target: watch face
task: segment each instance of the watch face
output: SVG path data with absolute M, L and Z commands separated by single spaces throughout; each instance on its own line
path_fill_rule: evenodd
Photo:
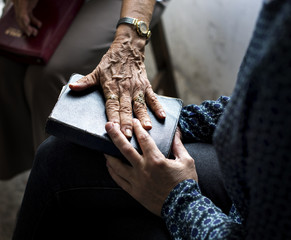
M 147 34 L 148 30 L 146 23 L 141 21 L 140 23 L 139 21 L 139 29 L 142 34 L 145 35 Z

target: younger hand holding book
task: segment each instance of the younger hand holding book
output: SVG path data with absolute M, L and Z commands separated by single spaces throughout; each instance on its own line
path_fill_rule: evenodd
M 138 141 L 140 144 L 143 154 L 138 153 L 121 133 L 116 124 L 110 123 L 106 123 L 106 130 L 114 143 L 131 164 L 131 166 L 114 157 L 105 154 L 107 161 L 107 167 L 111 176 L 119 186 L 120 186 L 147 209 L 158 216 L 161 216 L 161 210 L 165 200 L 171 191 L 178 183 L 188 179 L 198 180 L 194 159 L 188 153 L 181 141 L 179 132 L 177 131 L 173 142 L 172 151 L 176 159 L 167 159 L 160 151 L 151 137 L 142 127 L 140 123 L 136 118 L 133 122 L 134 127 L 134 131 Z

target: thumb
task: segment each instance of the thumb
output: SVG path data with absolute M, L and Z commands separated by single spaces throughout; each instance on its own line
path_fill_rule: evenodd
M 186 159 L 190 157 L 191 159 L 191 157 L 186 149 L 183 144 L 179 136 L 180 135 L 176 133 L 173 141 L 172 150 L 173 155 L 174 153 L 175 158 L 180 159 Z
M 93 86 L 99 85 L 99 70 L 98 66 L 94 71 L 78 80 L 78 81 L 69 84 L 70 89 L 74 91 L 81 91 L 89 88 Z

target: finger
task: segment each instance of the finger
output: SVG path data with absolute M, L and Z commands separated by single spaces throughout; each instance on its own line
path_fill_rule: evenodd
M 22 31 L 28 36 L 29 36 L 33 35 L 34 31 L 32 27 L 30 25 L 30 19 L 28 15 L 29 14 L 24 14 L 20 15 L 17 19 L 18 24 Z
M 118 86 L 117 86 L 115 81 L 111 79 L 107 75 L 107 77 L 103 79 L 103 82 L 100 82 L 102 86 L 104 95 L 106 100 L 106 104 L 105 104 L 108 121 L 120 124 L 120 118 L 119 113 L 120 109 L 119 92 Z
M 113 142 L 123 155 L 132 165 L 134 167 L 138 166 L 140 164 L 141 158 L 140 154 L 134 148 L 127 139 L 121 131 L 118 125 L 111 122 L 107 122 L 109 123 L 106 123 L 105 128 L 108 134 L 112 140 Z
M 152 87 L 151 86 L 146 89 L 146 101 L 148 105 L 158 118 L 163 119 L 167 118 L 166 117 L 166 114 L 162 106 L 159 102 L 156 96 L 156 95 L 152 89 Z
M 179 126 L 178 125 L 175 133 L 175 136 L 176 134 L 178 138 L 182 141 L 183 137 L 182 136 L 181 130 Z
M 120 125 L 120 114 L 119 116 L 120 103 L 118 97 L 115 97 L 118 96 L 112 93 L 106 93 L 104 92 L 106 100 L 105 106 L 106 108 L 106 114 L 109 122 L 111 122 L 116 123 Z M 107 96 L 114 96 L 114 97 L 107 98 L 109 97 Z
M 133 107 L 135 115 L 140 121 L 144 129 L 149 130 L 153 127 L 152 126 L 151 120 L 147 112 L 147 107 L 145 101 L 144 95 L 142 92 L 138 92 L 133 98 Z
M 30 17 L 31 19 L 31 24 L 35 25 L 37 28 L 41 28 L 42 24 L 42 22 L 36 18 L 32 13 Z
M 30 31 L 32 36 L 37 36 L 38 32 L 38 30 L 34 27 L 29 26 L 29 30 L 30 28 L 29 32 Z
M 139 120 L 137 119 L 133 119 L 133 123 L 134 129 L 135 134 L 138 141 L 141 149 L 143 153 L 143 155 L 147 156 L 150 155 L 155 157 L 153 158 L 158 158 L 163 157 L 163 155 L 160 151 L 156 145 L 154 141 L 149 134 L 142 126 Z
M 173 139 L 172 151 L 174 156 L 179 159 L 187 159 L 192 158 L 189 154 L 185 147 L 184 146 L 179 136 L 179 134 L 175 134 L 174 141 Z
M 119 159 L 114 159 L 114 158 L 107 155 L 105 155 L 105 156 L 107 160 L 106 164 L 107 166 L 108 171 L 114 181 L 123 189 L 128 192 L 130 191 L 131 187 L 131 185 L 129 181 L 128 181 L 120 175 L 120 172 L 124 170 L 120 170 L 120 168 L 117 168 L 115 161 L 118 162 L 118 160 Z M 118 164 L 120 163 L 116 163 Z
M 89 88 L 93 86 L 99 85 L 99 75 L 100 77 L 99 71 L 99 67 L 98 67 L 94 69 L 94 71 L 78 80 L 78 81 L 69 84 L 70 89 L 76 91 L 81 91 Z
M 125 136 L 129 138 L 132 137 L 132 103 L 130 93 L 127 91 L 123 93 L 122 94 L 120 98 L 120 112 L 119 110 L 120 120 L 121 130 L 125 135 Z

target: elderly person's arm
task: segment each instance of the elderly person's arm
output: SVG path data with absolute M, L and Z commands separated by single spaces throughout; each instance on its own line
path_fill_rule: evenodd
M 71 89 L 75 91 L 81 91 L 95 85 L 101 85 L 103 89 L 106 100 L 106 109 L 108 120 L 119 124 L 123 133 L 128 137 L 132 137 L 132 111 L 136 116 L 141 122 L 144 128 L 148 130 L 151 129 L 151 121 L 147 113 L 147 105 L 151 108 L 158 118 L 162 119 L 166 116 L 153 91 L 147 76 L 144 63 L 144 53 L 147 37 L 138 33 L 134 25 L 122 23 L 118 25 L 114 41 L 110 48 L 94 71 L 86 76 L 76 83 L 70 85 Z M 14 4 L 17 20 L 20 27 L 28 36 L 36 36 L 42 23 L 33 15 L 33 10 L 39 0 L 12 0 Z M 135 18 L 144 22 L 149 26 L 156 0 L 123 0 L 120 18 L 126 17 Z
M 106 99 L 106 109 L 108 120 L 119 124 L 122 132 L 128 137 L 132 137 L 132 111 L 135 115 L 141 122 L 143 127 L 148 130 L 152 127 L 150 118 L 147 113 L 147 105 L 151 108 L 158 118 L 162 119 L 166 117 L 165 113 L 162 107 L 159 103 L 153 91 L 150 83 L 147 77 L 144 61 L 144 53 L 147 37 L 141 36 L 133 25 L 125 23 L 118 25 L 114 41 L 110 48 L 94 71 L 81 79 L 76 83 L 70 85 L 71 89 L 77 91 L 83 90 L 95 85 L 101 85 Z M 149 25 L 156 0 L 124 0 L 121 11 L 121 18 L 129 17 L 144 21 L 148 27 Z

